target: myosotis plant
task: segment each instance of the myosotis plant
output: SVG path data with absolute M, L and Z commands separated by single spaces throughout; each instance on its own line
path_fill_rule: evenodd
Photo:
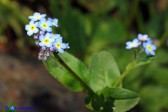
M 152 41 L 147 34 L 138 34 L 137 38 L 132 41 L 126 42 L 126 49 L 132 50 L 134 54 L 134 60 L 126 67 L 125 71 L 121 73 L 117 64 L 111 53 L 107 51 L 101 51 L 93 54 L 90 61 L 89 68 L 82 62 L 78 59 L 72 55 L 66 52 L 65 50 L 70 48 L 68 43 L 63 43 L 63 38 L 60 34 L 56 34 L 52 32 L 53 27 L 58 27 L 58 19 L 54 18 L 55 19 L 46 18 L 46 14 L 41 14 L 36 11 L 33 15 L 28 17 L 30 21 L 25 27 L 28 36 L 34 36 L 35 44 L 40 47 L 40 50 L 38 58 L 40 60 L 42 60 L 46 68 L 51 74 L 55 78 L 66 87 L 75 92 L 79 92 L 84 91 L 86 94 L 85 103 L 88 108 L 93 111 L 98 112 L 124 112 L 134 107 L 139 101 L 139 96 L 134 92 L 130 90 L 122 88 L 122 84 L 121 84 L 123 80 L 131 70 L 137 67 L 148 63 L 151 61 L 151 57 L 155 56 L 156 46 L 152 42 Z M 142 55 L 143 51 L 147 56 Z
M 37 12 L 36 11 L 33 15 L 28 17 L 30 20 L 29 24 L 25 26 L 25 28 L 27 31 L 27 35 L 30 36 L 34 35 L 35 42 L 37 46 L 41 47 L 41 49 L 39 53 L 39 59 L 44 61 L 47 60 L 51 53 L 51 52 L 55 52 L 64 53 L 64 50 L 69 48 L 69 47 L 68 43 L 64 43 L 62 42 L 62 38 L 60 34 L 57 34 L 53 33 L 52 28 L 53 27 L 58 27 L 58 19 L 54 18 L 55 19 L 47 18 L 46 20 L 46 14 L 41 14 Z

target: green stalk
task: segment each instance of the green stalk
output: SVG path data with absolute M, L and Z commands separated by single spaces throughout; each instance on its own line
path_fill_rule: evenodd
M 55 56 L 62 65 L 71 73 L 74 77 L 75 78 L 89 91 L 92 93 L 94 93 L 94 92 L 82 79 L 69 67 L 62 59 L 57 53 L 54 53 Z
M 128 65 L 126 68 L 126 69 L 121 75 L 117 81 L 115 82 L 113 87 L 115 88 L 119 86 L 123 80 L 131 70 L 135 67 L 136 61 L 137 60 L 134 61 L 129 64 Z

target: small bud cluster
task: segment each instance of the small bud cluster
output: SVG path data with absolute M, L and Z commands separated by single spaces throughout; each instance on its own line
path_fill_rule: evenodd
M 34 35 L 35 44 L 40 47 L 41 47 L 41 49 L 39 53 L 38 59 L 43 61 L 47 60 L 50 55 L 51 51 L 52 52 L 64 53 L 64 50 L 70 48 L 68 43 L 63 43 L 62 40 L 62 36 L 60 34 L 56 34 L 52 32 L 52 28 L 54 27 L 58 27 L 58 19 L 54 18 L 55 19 L 49 18 L 45 18 L 46 16 L 46 14 L 41 14 L 37 12 L 36 11 L 33 15 L 28 17 L 30 20 L 29 25 L 28 23 L 25 27 L 26 32 L 27 30 L 27 35 L 30 36 Z
M 149 35 L 145 34 L 138 34 L 138 37 L 131 42 L 131 41 L 126 42 L 126 49 L 131 49 L 139 47 L 141 45 L 144 50 L 147 56 L 148 55 L 154 56 L 155 54 L 156 46 L 152 43 L 152 39 L 147 36 Z

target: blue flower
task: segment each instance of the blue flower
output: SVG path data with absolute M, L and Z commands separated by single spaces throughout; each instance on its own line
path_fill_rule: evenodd
M 142 42 L 145 42 L 149 40 L 150 39 L 147 34 L 138 34 L 138 40 Z
M 58 18 L 57 20 L 56 18 L 52 20 L 52 25 L 58 27 Z
M 52 25 L 58 27 L 58 19 L 54 18 L 55 19 L 48 18 L 48 20 L 52 22 Z
M 40 41 L 39 46 L 43 47 L 43 46 L 47 47 L 51 47 L 53 43 L 55 40 L 56 39 L 51 38 L 51 34 L 50 33 L 46 33 L 44 37 L 44 35 L 41 35 L 39 38 Z
M 143 43 L 143 47 L 145 51 L 146 54 L 149 55 L 153 55 L 154 57 L 155 53 L 154 51 L 156 50 L 156 47 L 153 43 L 152 45 L 152 41 L 149 40 L 149 41 Z
M 45 14 L 41 14 L 37 12 L 36 12 L 32 15 L 34 16 L 31 16 L 27 17 L 33 21 L 35 21 L 40 20 L 40 19 L 45 17 L 47 15 Z
M 46 18 L 42 18 L 39 23 L 39 26 L 42 31 L 44 31 L 51 32 L 52 30 L 51 25 L 52 27 L 52 22 L 49 20 L 44 19 Z
M 60 34 L 55 34 L 52 32 L 52 28 L 54 27 L 58 27 L 58 19 L 54 18 L 45 18 L 46 16 L 46 14 L 41 14 L 37 12 L 36 11 L 33 15 L 28 17 L 30 20 L 29 25 L 28 23 L 25 27 L 28 36 L 32 36 L 34 34 L 33 38 L 34 36 L 35 43 L 36 45 L 41 47 L 41 49 L 39 53 L 39 59 L 44 61 L 47 60 L 51 53 L 51 52 L 64 53 L 64 50 L 70 48 L 68 43 L 64 43 L 62 42 L 62 38 Z
M 134 39 L 131 43 L 131 41 L 126 42 L 126 49 L 129 49 L 136 48 L 142 43 L 137 40 L 139 39 Z
M 56 37 L 56 40 L 53 44 L 54 48 L 55 46 L 56 51 L 58 51 L 60 53 L 64 53 L 64 49 L 68 49 L 69 47 L 69 45 L 65 43 L 62 43 L 62 37 L 58 37 L 57 39 Z
M 70 48 L 69 43 L 66 43 L 66 49 L 69 49 Z
M 25 26 L 25 28 L 27 31 L 27 35 L 30 36 L 34 34 L 32 33 L 37 33 L 39 31 L 37 27 L 38 25 L 38 23 L 36 21 L 34 24 L 34 21 L 30 21 L 28 25 Z

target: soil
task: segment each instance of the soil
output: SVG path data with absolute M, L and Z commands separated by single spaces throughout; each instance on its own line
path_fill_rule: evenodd
M 85 97 L 83 93 L 75 93 L 65 88 L 46 71 L 41 61 L 35 59 L 22 57 L 22 56 L 12 54 L 1 52 L 0 53 L 0 112 L 4 110 L 6 105 L 7 106 L 13 105 L 16 107 L 30 106 L 34 106 L 36 108 L 30 111 L 33 112 L 89 112 L 86 108 L 84 102 L 84 97 Z M 18 110 L 18 112 L 22 112 L 20 111 Z

